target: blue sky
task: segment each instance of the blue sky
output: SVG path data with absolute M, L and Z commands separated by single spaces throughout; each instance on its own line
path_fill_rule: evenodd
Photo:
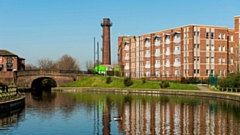
M 37 65 L 37 60 L 44 58 L 49 58 L 55 61 L 65 54 L 72 56 L 79 62 L 81 69 L 85 69 L 85 61 L 93 61 L 93 39 L 96 38 L 96 42 L 98 41 L 101 48 L 102 42 L 101 38 L 102 30 L 100 24 L 103 18 L 110 18 L 113 24 L 111 28 L 111 37 L 112 63 L 117 63 L 117 40 L 118 36 L 127 35 L 139 35 L 143 34 L 181 26 L 191 24 L 215 25 L 220 26 L 234 27 L 234 16 L 240 15 L 239 0 L 180 0 L 0 0 L 0 49 L 6 49 L 26 59 L 26 63 Z

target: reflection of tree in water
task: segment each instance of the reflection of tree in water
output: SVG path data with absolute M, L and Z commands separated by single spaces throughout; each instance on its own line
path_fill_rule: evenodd
M 77 104 L 75 99 L 71 97 L 63 95 L 60 93 L 48 91 L 41 91 L 43 92 L 27 93 L 26 92 L 26 96 L 31 97 L 33 98 L 26 98 L 29 100 L 26 100 L 26 104 L 28 108 L 32 108 L 36 109 L 38 113 L 46 114 L 46 116 L 51 116 L 55 111 L 55 109 L 59 109 L 65 116 L 70 115 L 76 105 Z M 41 96 L 42 97 L 37 97 L 37 96 Z

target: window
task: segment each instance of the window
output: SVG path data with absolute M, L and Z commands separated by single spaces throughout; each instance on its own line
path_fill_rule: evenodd
M 225 52 L 225 46 L 222 46 L 222 51 Z
M 226 34 L 222 33 L 222 39 L 225 39 L 225 35 Z
M 221 52 L 221 46 L 219 44 L 218 51 Z
M 221 64 L 221 58 L 218 58 L 218 63 Z
M 180 58 L 175 58 L 175 62 L 180 62 Z
M 234 38 L 232 34 L 230 37 L 230 41 L 234 41 Z
M 218 33 L 218 39 L 221 39 L 221 33 Z
M 232 66 L 233 64 L 233 59 L 231 57 L 230 62 Z
M 214 39 L 214 33 L 212 31 L 211 35 L 211 39 Z
M 199 49 L 200 48 L 200 44 L 197 44 L 197 48 Z
M 206 63 L 209 63 L 209 57 L 206 57 Z
M 214 70 L 211 70 L 211 75 L 214 75 Z
M 125 50 L 129 50 L 129 43 L 125 43 Z
M 7 57 L 7 63 L 10 64 L 12 63 L 12 57 Z
M 155 40 L 155 46 L 159 46 L 160 44 L 160 37 L 156 37 Z
M 207 31 L 206 33 L 206 38 L 210 37 L 209 36 L 209 33 Z
M 210 45 L 206 44 L 206 50 L 209 50 L 209 46 Z
M 225 63 L 225 58 L 222 58 L 222 63 Z
M 176 76 L 180 76 L 180 70 L 175 70 L 175 74 Z
M 196 31 L 194 31 L 194 36 L 196 36 Z
M 230 47 L 230 53 L 233 53 L 233 47 Z
M 194 44 L 194 49 L 196 49 L 196 44 Z
M 211 63 L 214 63 L 214 57 L 211 57 Z
M 156 76 L 159 77 L 160 77 L 160 71 L 157 70 L 156 72 Z
M 212 43 L 211 47 L 211 50 L 214 51 L 214 45 Z
M 147 77 L 150 77 L 150 71 L 147 71 L 146 74 Z
M 156 60 L 156 64 L 160 64 L 160 60 Z
M 206 76 L 208 76 L 208 70 L 206 70 Z
M 146 50 L 146 54 L 150 54 L 150 50 Z
M 180 46 L 175 46 L 175 50 L 180 51 Z
M 13 67 L 12 62 L 12 57 L 7 57 L 7 71 L 12 71 L 12 65 Z

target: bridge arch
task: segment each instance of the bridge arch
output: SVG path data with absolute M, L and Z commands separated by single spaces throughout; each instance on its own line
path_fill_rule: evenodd
M 42 89 L 46 88 L 48 89 L 52 87 L 57 87 L 57 83 L 55 79 L 51 77 L 39 77 L 34 79 L 33 79 L 30 84 L 31 84 L 31 89 Z
M 27 70 L 25 71 L 15 71 L 14 74 L 14 81 L 17 87 L 19 87 L 27 89 L 34 87 L 36 88 L 37 84 L 37 82 L 39 82 L 44 78 L 52 79 L 55 81 L 56 87 L 66 84 L 70 83 L 77 80 L 78 78 L 91 75 L 92 74 L 85 74 L 84 72 L 76 71 L 71 71 L 53 70 Z

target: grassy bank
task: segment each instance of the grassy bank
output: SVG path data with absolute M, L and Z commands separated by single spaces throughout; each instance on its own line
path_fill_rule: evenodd
M 61 86 L 62 87 L 90 87 L 107 88 L 133 88 L 150 89 L 160 89 L 159 82 L 161 81 L 147 81 L 147 82 L 143 84 L 141 80 L 131 80 L 133 81 L 133 85 L 126 87 L 123 82 L 124 78 L 111 77 L 112 81 L 110 84 L 107 84 L 106 81 L 107 76 L 86 76 L 88 77 L 83 77 L 78 79 L 77 81 Z M 169 87 L 165 89 L 170 89 L 187 90 L 199 90 L 197 86 L 185 84 L 175 83 L 170 83 L 170 87 Z

